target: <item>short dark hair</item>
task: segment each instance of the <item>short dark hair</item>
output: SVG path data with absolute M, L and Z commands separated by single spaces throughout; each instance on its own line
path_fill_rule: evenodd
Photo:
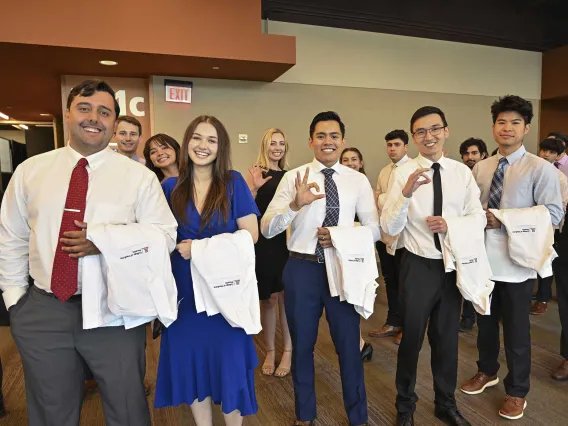
M 547 137 L 549 138 L 553 137 L 557 139 L 559 139 L 563 142 L 565 146 L 568 146 L 568 135 L 564 134 L 566 133 L 558 132 L 550 132 Z
M 407 145 L 409 140 L 409 136 L 407 132 L 403 130 L 397 129 L 391 131 L 385 135 L 385 141 L 388 142 L 393 140 L 398 139 L 402 140 L 405 145 Z
M 310 137 L 312 137 L 316 127 L 317 123 L 324 121 L 334 121 L 338 122 L 340 129 L 342 137 L 345 137 L 345 126 L 336 112 L 332 111 L 325 112 L 321 112 L 316 115 L 313 119 L 310 125 L 309 131 L 310 133 Z
M 470 147 L 475 146 L 477 147 L 480 153 L 480 154 L 484 154 L 488 155 L 487 147 L 485 143 L 482 139 L 475 138 L 471 137 L 473 138 L 469 138 L 463 142 L 460 146 L 459 151 L 461 156 L 462 156 L 467 153 L 467 151 Z
M 67 103 L 67 110 L 69 110 L 74 99 L 78 96 L 86 97 L 90 97 L 96 92 L 105 92 L 109 93 L 112 97 L 114 101 L 114 105 L 116 117 L 114 118 L 118 118 L 120 114 L 120 107 L 116 99 L 115 95 L 115 91 L 105 82 L 101 80 L 86 80 L 74 87 L 73 87 L 68 96 Z
M 117 119 L 117 125 L 121 122 L 125 122 L 138 127 L 139 135 L 139 136 L 142 135 L 142 126 L 139 120 L 132 116 L 124 115 L 123 116 L 119 116 Z
M 420 108 L 415 112 L 411 118 L 410 123 L 410 130 L 413 134 L 413 125 L 417 120 L 426 116 L 436 114 L 440 116 L 444 127 L 447 127 L 448 125 L 444 112 L 440 109 L 436 107 L 432 106 L 425 106 Z
M 500 114 L 506 112 L 515 112 L 522 116 L 525 122 L 525 125 L 531 123 L 533 116 L 533 108 L 531 102 L 515 95 L 508 95 L 500 98 L 491 105 L 491 112 L 494 125 L 495 124 L 499 115 Z
M 560 139 L 556 139 L 548 138 L 540 142 L 539 147 L 540 150 L 546 151 L 550 151 L 554 152 L 559 155 L 563 153 L 565 149 L 564 145 Z

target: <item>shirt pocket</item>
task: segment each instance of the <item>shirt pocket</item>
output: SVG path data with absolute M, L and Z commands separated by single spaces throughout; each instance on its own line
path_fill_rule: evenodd
M 133 205 L 123 205 L 108 203 L 98 203 L 96 206 L 96 210 L 91 214 L 92 218 L 86 222 L 91 223 L 117 225 L 132 223 L 136 222 L 136 217 L 134 207 Z

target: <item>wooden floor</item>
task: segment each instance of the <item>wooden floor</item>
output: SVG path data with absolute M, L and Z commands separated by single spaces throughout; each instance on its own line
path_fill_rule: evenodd
M 547 315 L 532 318 L 532 335 L 533 341 L 531 391 L 528 397 L 528 406 L 523 419 L 516 421 L 515 425 L 568 425 L 568 382 L 560 383 L 551 380 L 550 373 L 560 364 L 559 343 L 560 327 L 556 303 L 551 303 Z M 397 346 L 389 339 L 367 339 L 372 341 L 375 349 L 372 362 L 365 364 L 365 374 L 369 411 L 369 425 L 395 425 L 396 412 L 394 405 L 395 393 L 394 382 Z M 318 426 L 349 425 L 343 407 L 337 358 L 329 334 L 327 323 L 324 318 L 320 324 L 320 331 L 315 353 L 318 412 Z M 290 426 L 294 418 L 294 403 L 291 378 L 280 379 L 262 376 L 257 370 L 256 383 L 259 413 L 244 420 L 245 426 Z M 0 421 L 0 426 L 23 426 L 27 424 L 22 366 L 19 356 L 7 328 L 0 326 L 0 354 L 4 368 L 4 380 L 3 389 L 9 416 Z M 460 410 L 473 425 L 512 424 L 499 418 L 497 413 L 504 396 L 503 384 L 499 385 L 478 396 L 468 396 L 457 390 L 456 395 Z M 416 425 L 437 425 L 441 424 L 433 415 L 433 393 L 429 359 L 430 351 L 426 341 L 421 354 L 416 390 L 420 398 L 415 416 Z M 476 331 L 460 335 L 458 384 L 476 372 Z M 152 409 L 152 421 L 155 426 L 182 426 L 194 425 L 189 408 L 184 406 L 174 408 Z M 96 394 L 85 401 L 81 426 L 104 426 L 100 397 Z M 374 316 L 361 324 L 365 335 L 370 329 L 380 327 L 385 319 L 386 303 L 383 285 L 381 286 Z M 159 351 L 157 343 L 149 339 L 147 379 L 154 384 Z M 256 340 L 259 358 L 262 362 L 265 352 L 261 334 Z M 224 425 L 218 407 L 216 407 L 214 425 Z M 506 373 L 506 365 L 502 351 L 500 376 L 502 380 Z M 277 344 L 277 353 L 281 352 L 281 338 Z M 148 400 L 153 404 L 153 393 Z

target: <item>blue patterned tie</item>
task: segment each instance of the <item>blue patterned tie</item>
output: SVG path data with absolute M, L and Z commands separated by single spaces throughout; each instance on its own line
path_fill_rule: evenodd
M 502 157 L 499 161 L 498 167 L 495 172 L 491 183 L 488 204 L 488 209 L 499 209 L 502 195 L 504 178 L 504 167 L 508 162 L 506 157 Z
M 323 222 L 322 227 L 328 227 L 337 226 L 339 217 L 340 208 L 337 187 L 332 176 L 335 171 L 332 169 L 329 168 L 321 170 L 325 177 L 324 188 L 325 186 L 326 202 L 326 214 Z M 316 248 L 316 254 L 319 262 L 324 263 L 324 249 L 320 246 L 319 239 Z

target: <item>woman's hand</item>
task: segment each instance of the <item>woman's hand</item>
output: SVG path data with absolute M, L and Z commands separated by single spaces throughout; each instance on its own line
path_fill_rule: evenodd
M 186 260 L 190 260 L 191 258 L 191 250 L 192 240 L 187 239 L 189 240 L 184 240 L 180 242 L 180 243 L 176 245 L 176 248 L 182 257 Z

